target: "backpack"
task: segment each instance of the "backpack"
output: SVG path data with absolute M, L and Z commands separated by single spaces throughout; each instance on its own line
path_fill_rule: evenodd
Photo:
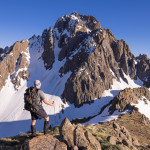
M 36 87 L 31 87 L 27 89 L 26 90 L 26 91 L 24 95 L 24 109 L 28 111 L 35 112 L 37 112 L 41 107 L 42 109 L 42 105 L 41 102 L 37 100 L 38 98 L 38 89 L 34 88 Z

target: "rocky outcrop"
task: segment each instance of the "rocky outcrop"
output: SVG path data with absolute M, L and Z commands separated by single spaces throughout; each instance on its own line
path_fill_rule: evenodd
M 69 120 L 67 118 L 65 119 L 64 120 L 61 124 L 60 129 L 60 135 L 62 139 L 66 142 L 69 147 L 73 147 L 74 145 L 74 135 L 73 131 L 74 133 L 74 128 Z
M 62 64 L 64 64 L 59 70 L 60 77 L 69 72 L 72 72 L 66 83 L 64 91 L 62 93 L 62 97 L 66 102 L 66 100 L 78 107 L 85 103 L 89 103 L 93 102 L 97 98 L 101 98 L 103 91 L 110 89 L 113 83 L 113 79 L 120 81 L 121 77 L 127 84 L 128 82 L 126 75 L 129 75 L 131 79 L 139 79 L 144 82 L 145 86 L 149 87 L 150 83 L 150 72 L 149 65 L 150 67 L 150 62 L 149 58 L 145 55 L 141 55 L 135 58 L 126 42 L 123 40 L 117 40 L 110 29 L 103 29 L 100 24 L 100 23 L 95 17 L 91 16 L 81 15 L 75 12 L 72 13 L 72 14 L 64 16 L 58 19 L 54 27 L 44 30 L 42 34 L 42 40 L 40 39 L 33 41 L 30 46 L 36 48 L 40 47 L 43 52 L 41 57 L 39 55 L 39 59 L 42 57 L 44 64 L 45 68 L 51 70 L 55 61 L 63 61 Z M 12 82 L 17 89 L 20 85 L 22 79 L 28 80 L 29 75 L 28 70 L 29 62 L 26 58 L 26 54 L 28 53 L 27 46 L 28 45 L 26 40 L 23 42 L 17 42 L 10 48 L 1 49 L 2 53 L 0 51 L 0 66 L 3 66 L 0 75 L 0 90 L 4 86 L 9 74 L 11 75 Z M 25 67 L 27 69 L 22 69 Z
M 46 68 L 47 69 L 51 69 L 53 65 L 55 59 L 54 56 L 54 39 L 53 32 L 53 28 L 48 29 L 50 30 L 44 30 L 42 36 L 44 51 L 42 55 L 43 61 L 44 59 L 44 64 Z
M 41 149 L 46 150 L 67 150 L 67 145 L 65 143 L 61 142 L 57 139 L 52 136 L 53 135 L 48 134 L 46 135 L 42 135 L 34 138 L 26 142 L 22 147 L 23 150 L 43 150 Z
M 117 137 L 114 141 L 113 139 L 113 143 L 123 144 L 123 145 L 128 147 L 128 148 L 136 150 L 137 148 L 136 147 L 140 145 L 136 138 L 132 137 L 126 128 L 117 124 L 118 123 L 114 123 L 113 126 L 114 130 L 117 132 L 118 138 Z M 111 139 L 113 138 L 109 138 L 109 140 Z
M 0 61 L 2 60 L 4 53 L 4 51 L 1 47 L 0 49 Z
M 3 48 L 0 47 L 0 54 L 4 53 L 3 52 Z
M 144 82 L 145 86 L 150 87 L 150 59 L 146 56 L 148 55 L 138 55 L 140 56 L 136 57 L 137 65 L 137 76 L 138 76 L 140 80 Z
M 101 148 L 100 144 L 96 139 L 90 132 L 86 131 L 85 134 L 85 136 L 89 143 L 91 148 L 94 150 L 101 150 Z
M 117 138 L 113 136 L 108 136 L 107 139 L 110 144 L 115 145 L 117 144 Z
M 70 103 L 74 103 L 76 107 L 80 107 L 84 103 L 89 103 L 93 102 L 95 98 L 100 98 L 105 90 L 110 89 L 114 78 L 119 81 L 121 77 L 126 83 L 129 83 L 125 76 L 128 75 L 133 79 L 137 79 L 138 76 L 143 82 L 143 76 L 146 80 L 145 85 L 148 85 L 149 81 L 148 76 L 149 76 L 148 72 L 149 70 L 148 63 L 149 63 L 147 59 L 142 57 L 141 59 L 145 59 L 145 61 L 141 62 L 140 58 L 136 58 L 137 62 L 135 61 L 135 57 L 131 52 L 128 46 L 124 40 L 117 40 L 109 29 L 106 30 L 101 28 L 100 24 L 94 17 L 90 16 L 85 16 L 75 13 L 70 14 L 72 15 L 66 15 L 59 19 L 55 25 L 54 30 L 54 35 L 58 41 L 58 45 L 60 49 L 59 58 L 58 56 L 59 61 L 66 59 L 66 63 L 60 69 L 60 76 L 62 76 L 71 70 L 72 73 L 67 82 L 63 93 L 62 98 L 69 101 Z M 144 67 L 145 64 L 147 64 L 145 68 Z M 142 66 L 142 72 L 140 69 Z
M 113 78 L 115 78 L 119 81 L 121 76 L 127 83 L 127 79 L 124 77 L 124 73 L 127 74 L 129 73 L 129 70 L 131 70 L 130 74 L 134 79 L 135 75 L 135 68 L 129 69 L 132 66 L 134 66 L 133 55 L 130 51 L 128 46 L 123 40 L 119 41 L 116 40 L 114 36 L 110 30 L 106 30 L 100 29 L 95 31 L 88 35 L 89 40 L 84 40 L 84 41 L 82 45 L 84 45 L 84 47 L 82 47 L 77 51 L 75 55 L 71 56 L 71 60 L 69 56 L 68 59 L 66 63 L 60 72 L 67 73 L 70 69 L 72 72 L 72 74 L 68 80 L 65 86 L 65 89 L 62 96 L 63 98 L 68 100 L 72 103 L 74 103 L 77 107 L 87 102 L 89 103 L 93 101 L 95 98 L 99 98 L 101 97 L 104 90 L 110 89 L 113 82 Z M 114 54 L 117 53 L 118 55 Z
M 144 87 L 139 87 L 141 88 L 135 88 L 133 89 L 127 88 L 124 90 L 120 92 L 119 93 L 110 103 L 112 105 L 109 109 L 110 114 L 112 114 L 115 110 L 119 109 L 120 112 L 122 112 L 126 110 L 126 109 L 131 110 L 133 110 L 134 106 L 130 105 L 133 104 L 138 104 L 138 100 L 140 99 L 145 101 L 146 104 L 146 101 L 150 99 L 150 92 L 148 88 Z
M 61 139 L 67 144 L 69 148 L 73 150 L 78 149 L 95 150 L 101 150 L 101 148 L 100 144 L 92 134 L 87 131 L 85 132 L 83 129 L 82 125 L 78 124 L 77 126 L 73 126 L 67 118 L 62 122 L 62 123 L 60 127 L 60 131 Z
M 141 79 L 147 87 L 149 83 L 149 60 L 144 56 L 137 57 L 135 62 L 135 57 L 131 52 L 129 47 L 124 40 L 117 40 L 113 34 L 110 29 L 102 29 L 100 24 L 98 20 L 92 16 L 81 15 L 75 12 L 70 15 L 66 15 L 58 19 L 53 29 L 51 28 L 47 31 L 46 29 L 43 33 L 44 48 L 44 52 L 42 55 L 45 65 L 46 69 L 51 69 L 54 61 L 54 44 L 58 48 L 56 54 L 58 55 L 56 59 L 60 61 L 65 60 L 65 64 L 60 68 L 59 72 L 61 77 L 68 72 L 73 72 L 69 78 L 66 83 L 65 88 L 62 94 L 62 98 L 74 104 L 78 107 L 85 103 L 89 103 L 93 102 L 95 98 L 101 98 L 103 91 L 110 89 L 114 78 L 119 81 L 121 77 L 127 84 L 128 82 L 125 75 L 129 75 L 133 79 Z
M 143 149 L 144 150 L 149 150 L 150 138 L 149 126 L 145 125 L 140 121 L 141 115 L 142 114 L 135 114 L 131 113 L 133 114 L 127 114 L 121 115 L 119 120 L 114 121 L 110 121 L 95 125 L 90 124 L 82 126 L 81 124 L 75 125 L 70 123 L 70 121 L 66 118 L 62 123 L 60 127 L 53 128 L 51 128 L 50 133 L 50 134 L 43 135 L 42 133 L 38 133 L 38 136 L 34 138 L 30 138 L 30 133 L 27 133 L 23 135 L 12 137 L 0 139 L 0 150 L 6 149 L 17 150 L 15 149 L 22 150 L 28 150 L 41 149 L 45 150 L 49 149 L 54 150 L 85 150 L 83 149 L 90 150 L 112 149 L 133 150 L 139 150 Z M 72 140 L 72 145 L 69 139 L 70 138 L 74 139 Z M 60 129 L 60 135 L 58 132 L 58 128 Z M 74 138 L 71 138 L 73 134 Z
M 88 141 L 85 136 L 83 129 L 81 126 L 82 125 L 77 125 L 77 128 L 76 126 L 74 133 L 75 139 L 74 143 L 75 141 L 75 146 L 76 144 L 79 148 L 80 149 L 88 149 L 88 146 L 90 148 L 89 142 Z
M 21 42 L 16 42 L 11 48 L 6 51 L 2 60 L 0 63 L 0 91 L 5 84 L 7 79 L 8 79 L 9 74 L 10 75 L 12 83 L 14 84 L 15 88 L 17 88 L 19 87 L 21 83 L 21 79 L 26 80 L 28 80 L 29 74 L 27 68 L 28 70 L 29 65 L 28 54 L 29 54 L 28 45 L 29 44 L 28 40 L 24 40 Z
M 132 79 L 133 78 L 134 78 L 136 74 L 134 61 L 133 60 L 134 57 L 130 50 L 128 45 L 126 44 L 124 40 L 117 40 L 117 42 L 112 42 L 111 46 L 113 51 L 116 62 L 120 65 L 118 67 L 122 69 L 124 73 L 128 75 L 129 74 L 129 70 L 130 66 L 132 68 L 130 74 Z

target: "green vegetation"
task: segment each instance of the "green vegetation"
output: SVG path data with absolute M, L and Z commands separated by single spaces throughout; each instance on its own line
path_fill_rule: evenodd
M 121 148 L 117 145 L 112 145 L 108 142 L 104 143 L 101 143 L 101 146 L 102 150 L 122 150 L 122 148 Z

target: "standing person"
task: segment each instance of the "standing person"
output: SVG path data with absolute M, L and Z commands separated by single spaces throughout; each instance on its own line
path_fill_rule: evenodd
M 34 86 L 37 90 L 37 96 L 36 101 L 39 106 L 38 107 L 40 106 L 39 110 L 35 112 L 31 111 L 30 110 L 32 122 L 31 125 L 31 132 L 33 137 L 37 136 L 36 135 L 36 130 L 35 126 L 36 122 L 37 119 L 41 119 L 44 118 L 44 134 L 47 134 L 48 133 L 49 123 L 49 117 L 45 111 L 42 106 L 42 102 L 43 102 L 48 105 L 54 106 L 54 103 L 51 103 L 45 99 L 44 92 L 40 89 L 41 87 L 41 82 L 39 80 L 35 80 L 34 82 Z

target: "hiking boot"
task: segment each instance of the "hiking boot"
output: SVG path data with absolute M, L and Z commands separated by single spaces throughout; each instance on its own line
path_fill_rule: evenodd
M 51 132 L 49 130 L 48 132 L 49 126 L 49 121 L 44 121 L 44 134 L 47 134 Z
M 37 136 L 36 131 L 35 125 L 33 125 L 35 126 L 31 125 L 31 135 L 32 137 L 36 137 Z

